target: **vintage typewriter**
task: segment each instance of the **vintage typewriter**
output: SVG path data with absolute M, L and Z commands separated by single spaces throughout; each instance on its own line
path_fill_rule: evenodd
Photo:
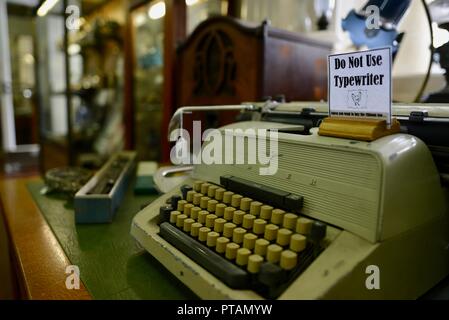
M 242 104 L 246 121 L 237 122 L 220 129 L 276 129 L 278 133 L 278 169 L 275 175 L 260 175 L 261 164 L 195 164 L 190 178 L 149 205 L 135 216 L 131 229 L 132 236 L 173 274 L 202 299 L 326 299 L 417 298 L 434 286 L 449 273 L 449 253 L 448 192 L 443 186 L 446 176 L 437 170 L 434 159 L 440 159 L 440 168 L 444 168 L 444 146 L 431 154 L 428 145 L 415 135 L 398 133 L 369 142 L 320 136 L 316 127 L 327 114 L 321 104 L 287 103 Z M 396 117 L 408 125 L 401 130 L 414 130 L 413 123 L 442 122 L 418 106 L 395 106 Z M 248 137 L 243 139 L 245 151 L 256 143 Z M 223 153 L 236 155 L 235 144 L 232 151 L 224 147 Z M 449 113 L 443 106 L 435 112 Z M 173 116 L 178 122 L 183 110 Z M 183 111 L 198 110 L 192 106 Z

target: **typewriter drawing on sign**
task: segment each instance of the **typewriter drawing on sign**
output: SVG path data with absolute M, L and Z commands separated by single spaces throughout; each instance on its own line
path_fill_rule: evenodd
M 439 124 L 442 133 L 447 135 L 449 107 L 435 107 L 435 115 L 417 105 L 394 105 L 393 114 L 401 123 L 401 132 L 385 136 L 370 142 L 318 135 L 318 125 L 328 115 L 323 105 L 315 103 L 285 103 L 265 102 L 222 107 L 240 109 L 251 115 L 252 120 L 234 123 L 221 128 L 221 132 L 233 132 L 232 144 L 222 143 L 223 154 L 234 159 L 234 164 L 194 163 L 191 177 L 146 207 L 135 216 L 131 229 L 132 236 L 174 275 L 200 297 L 207 299 L 325 299 L 418 298 L 449 274 L 449 252 L 448 193 L 444 186 L 447 181 L 448 146 L 429 135 L 433 122 Z M 271 175 L 260 174 L 268 165 L 237 162 L 238 150 L 250 151 L 254 154 L 265 146 L 271 161 L 277 161 L 275 173 Z M 242 136 L 248 128 L 265 129 L 277 135 L 266 135 L 266 140 L 257 141 L 255 136 Z M 181 124 L 182 111 L 195 111 L 195 106 L 178 110 L 171 122 Z M 202 145 L 202 152 L 209 146 L 207 142 Z M 378 276 L 378 281 L 372 281 L 372 275 Z M 273 141 L 277 137 L 276 151 Z

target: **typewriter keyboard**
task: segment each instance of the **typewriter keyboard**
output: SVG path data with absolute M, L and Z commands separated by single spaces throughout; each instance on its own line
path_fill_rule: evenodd
M 224 175 L 220 182 L 222 186 L 200 181 L 182 187 L 179 195 L 172 196 L 165 206 L 160 207 L 159 219 L 160 235 L 178 249 L 230 287 L 236 289 L 250 289 L 267 298 L 277 298 L 319 254 L 324 249 L 323 240 L 326 236 L 327 224 L 304 217 L 299 214 L 302 201 L 302 197 L 233 177 Z

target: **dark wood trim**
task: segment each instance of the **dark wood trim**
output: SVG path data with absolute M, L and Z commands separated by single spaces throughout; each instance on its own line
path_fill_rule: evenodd
M 69 41 L 69 32 L 66 25 L 66 19 L 68 18 L 68 14 L 64 11 L 64 15 L 65 19 L 63 20 L 64 36 L 64 43 L 63 47 L 64 49 L 65 71 L 65 82 L 66 86 L 65 93 L 66 97 L 67 119 L 66 117 L 67 125 L 67 143 L 68 147 L 67 149 L 68 157 L 68 161 L 69 165 L 74 165 L 76 161 L 75 156 L 75 151 L 73 147 L 72 108 L 72 97 L 70 75 L 71 77 L 70 66 L 70 59 L 68 51 Z M 66 8 L 68 4 L 68 0 L 63 0 L 63 8 Z
M 197 38 L 197 34 L 201 33 L 204 29 L 208 28 L 209 25 L 213 25 L 217 23 L 225 23 L 237 27 L 240 31 L 244 33 L 255 34 L 263 37 L 263 26 L 260 24 L 252 23 L 237 19 L 227 16 L 214 16 L 207 19 L 200 23 L 184 42 L 178 47 L 179 52 L 185 48 L 185 47 L 189 46 L 192 41 Z
M 233 17 L 236 18 L 240 18 L 241 16 L 241 11 L 242 1 L 240 0 L 228 0 L 228 7 L 227 16 Z
M 267 60 L 268 58 L 266 53 L 268 44 L 267 45 L 267 40 L 269 25 L 269 21 L 265 19 L 262 23 L 262 29 L 263 39 L 261 45 L 262 47 L 260 51 L 260 57 L 262 65 L 265 66 L 267 63 L 266 59 Z M 266 87 L 265 87 L 268 79 L 266 78 L 270 75 L 269 74 L 265 68 L 261 68 L 260 72 L 260 76 L 258 80 L 259 81 L 257 94 L 259 99 L 266 98 L 262 96 L 265 91 L 266 93 Z
M 124 33 L 124 69 L 124 112 L 123 117 L 125 132 L 125 145 L 126 149 L 133 149 L 135 146 L 135 117 L 134 94 L 134 69 L 135 65 L 134 48 L 134 39 L 132 15 L 132 10 L 127 10 Z
M 310 37 L 301 35 L 302 34 L 292 32 L 285 30 L 277 29 L 272 27 L 268 27 L 267 30 L 267 35 L 276 38 L 294 42 L 300 42 L 306 44 L 312 45 L 317 47 L 321 47 L 327 49 L 332 49 L 333 45 L 331 42 L 325 42 L 321 40 L 316 40 Z
M 175 108 L 175 100 L 176 78 L 175 72 L 176 58 L 176 50 L 179 45 L 186 38 L 186 6 L 184 0 L 166 0 L 166 13 L 164 21 L 164 66 L 163 72 L 164 76 L 163 95 L 163 113 L 161 141 L 162 147 L 162 157 L 161 161 L 165 162 L 169 162 L 169 151 L 170 145 L 167 138 L 168 134 L 168 125 Z

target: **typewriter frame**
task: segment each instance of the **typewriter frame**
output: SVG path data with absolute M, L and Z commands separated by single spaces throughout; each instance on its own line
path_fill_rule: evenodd
M 418 217 L 404 228 L 394 231 L 390 230 L 383 236 L 379 235 L 375 238 L 363 237 L 343 229 L 331 243 L 312 263 L 281 295 L 278 299 L 411 299 L 419 297 L 449 273 L 449 223 L 447 205 L 443 199 L 448 198 L 447 189 L 444 197 L 442 188 L 438 188 L 438 175 L 429 152 L 422 141 L 416 138 L 418 145 L 419 153 L 425 153 L 424 160 L 430 168 L 436 194 L 434 209 L 424 220 Z M 206 299 L 261 299 L 262 297 L 250 290 L 235 290 L 230 288 L 158 235 L 158 210 L 173 194 L 179 194 L 179 187 L 163 195 L 137 214 L 132 223 L 131 233 L 134 238 L 172 273 L 200 297 Z M 380 268 L 380 289 L 367 289 L 366 282 L 369 276 L 368 267 L 373 265 Z M 193 174 L 185 183 L 193 183 L 194 179 L 199 179 L 219 183 L 216 179 L 201 175 L 195 170 Z M 327 140 L 330 146 L 345 143 L 339 138 L 319 137 Z M 381 138 L 389 142 L 396 137 L 411 139 L 409 135 L 400 134 L 393 136 Z M 255 125 L 260 122 L 251 122 Z

